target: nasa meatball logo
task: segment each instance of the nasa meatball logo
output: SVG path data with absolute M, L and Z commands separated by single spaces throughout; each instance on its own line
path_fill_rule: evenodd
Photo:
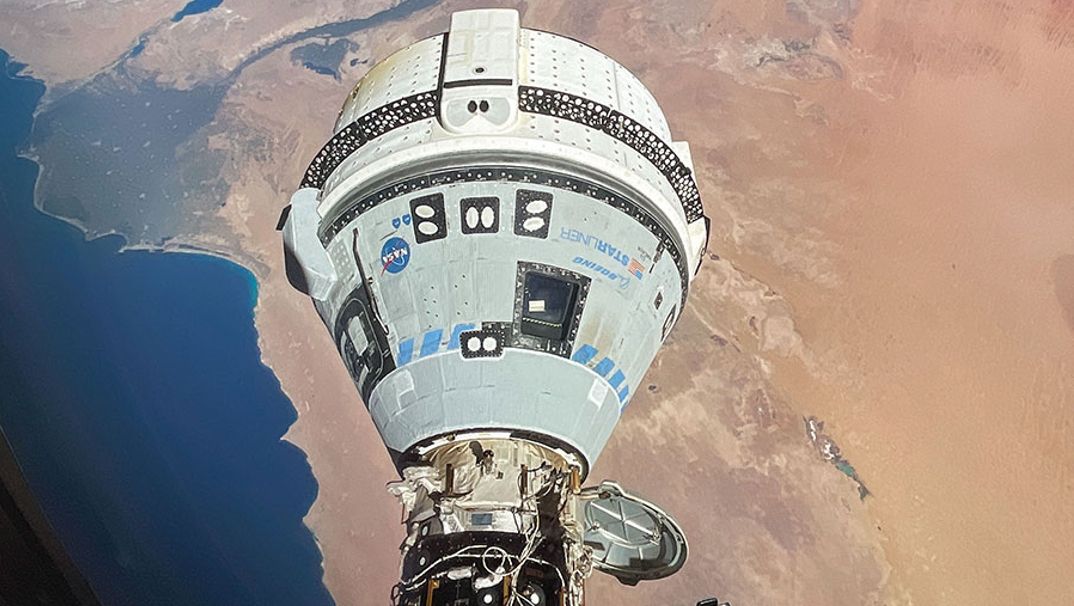
M 403 239 L 399 237 L 392 237 L 385 242 L 381 250 L 382 276 L 384 272 L 395 274 L 399 273 L 405 269 L 409 263 L 410 253 L 410 248 L 408 243 Z

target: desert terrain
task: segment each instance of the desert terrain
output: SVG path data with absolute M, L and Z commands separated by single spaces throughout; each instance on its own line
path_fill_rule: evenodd
M 398 505 L 380 487 L 396 475 L 324 328 L 309 303 L 284 280 L 276 219 L 307 164 L 327 137 L 346 93 L 370 65 L 408 42 L 445 30 L 451 11 L 492 5 L 518 7 L 524 25 L 583 39 L 633 70 L 660 100 L 677 138 L 689 141 L 713 235 L 685 312 L 589 479 L 611 478 L 655 500 L 680 519 L 691 541 L 691 560 L 675 578 L 628 589 L 595 574 L 589 599 L 596 604 L 688 604 L 713 593 L 736 604 L 1074 604 L 1068 572 L 1074 568 L 1074 285 L 1074 126 L 1069 102 L 1074 86 L 1074 4 L 1057 0 L 873 1 L 840 0 L 529 2 L 325 2 L 274 7 L 237 0 L 173 24 L 163 2 L 61 4 L 20 0 L 0 6 L 0 44 L 50 86 L 42 118 L 69 93 L 96 104 L 141 87 L 204 96 L 207 112 L 160 162 L 175 160 L 197 185 L 180 197 L 181 180 L 133 177 L 129 198 L 82 197 L 75 220 L 91 234 L 125 233 L 130 246 L 208 251 L 250 266 L 261 284 L 256 318 L 265 362 L 273 368 L 300 415 L 287 437 L 307 453 L 321 489 L 307 517 L 324 554 L 326 584 L 339 604 L 384 604 L 397 573 Z M 82 139 L 72 125 L 35 138 L 32 150 L 44 167 L 39 202 L 46 210 L 72 186 L 47 171 L 71 162 L 62 152 Z M 333 75 L 314 71 L 291 55 L 296 47 L 339 38 L 351 41 Z M 147 197 L 172 200 L 165 210 L 143 216 Z M 823 421 L 823 444 L 810 439 L 806 420 Z M 371 16 L 343 32 L 316 28 Z M 824 445 L 839 445 L 838 461 L 825 456 Z

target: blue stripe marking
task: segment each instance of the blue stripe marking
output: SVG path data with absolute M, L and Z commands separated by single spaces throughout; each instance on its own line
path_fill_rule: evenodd
M 609 357 L 605 357 L 598 363 L 594 369 L 596 373 L 603 377 L 605 377 L 615 368 L 615 364 Z
M 410 338 L 399 343 L 399 351 L 397 359 L 397 365 L 402 366 L 410 362 L 413 355 L 414 339 Z
M 625 380 L 625 376 L 621 370 L 617 370 L 613 376 L 609 379 L 609 383 L 612 388 L 618 388 L 621 383 Z
M 591 361 L 597 353 L 596 348 L 588 344 L 583 344 L 572 356 L 571 360 L 584 365 Z
M 444 332 L 442 328 L 437 328 L 424 333 L 420 352 L 420 356 L 423 357 L 431 355 L 435 353 L 439 350 L 441 338 Z
M 619 400 L 621 404 L 625 404 L 625 402 L 630 392 L 629 386 L 625 385 L 618 393 Z
M 461 333 L 467 331 L 475 329 L 477 325 L 471 324 L 457 324 L 453 329 L 447 348 L 449 351 L 457 349 L 460 347 L 460 337 Z

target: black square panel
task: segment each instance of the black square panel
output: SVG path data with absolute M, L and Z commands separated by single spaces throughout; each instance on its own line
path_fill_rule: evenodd
M 415 198 L 410 201 L 410 207 L 412 219 L 412 225 L 416 243 L 420 244 L 426 242 L 442 239 L 448 234 L 444 209 L 444 198 L 442 193 L 436 193 Z
M 459 339 L 460 351 L 464 359 L 501 357 L 505 348 L 510 344 L 511 332 L 510 325 L 505 325 L 501 323 L 484 322 L 481 329 L 460 332 Z
M 522 236 L 546 239 L 549 232 L 550 217 L 552 211 L 553 195 L 548 192 L 524 189 L 518 189 L 516 195 L 514 234 Z
M 560 341 L 566 341 L 569 332 L 579 287 L 577 283 L 554 276 L 534 272 L 526 274 L 523 290 L 523 302 L 521 318 L 521 331 L 525 334 Z
M 499 229 L 500 217 L 500 202 L 498 197 L 472 197 L 460 199 L 460 214 L 461 230 L 463 234 L 482 234 L 497 233 Z
M 563 357 L 570 356 L 590 288 L 590 278 L 560 267 L 519 260 L 516 278 L 515 307 L 512 328 L 512 347 L 546 352 Z

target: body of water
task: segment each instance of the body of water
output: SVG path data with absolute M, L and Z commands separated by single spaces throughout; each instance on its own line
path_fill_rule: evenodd
M 80 230 L 33 210 L 32 199 L 38 166 L 15 154 L 30 134 L 33 112 L 45 88 L 40 83 L 17 75 L 18 67 L 0 50 L 0 222 L 0 420 L 32 486 L 57 533 L 104 604 L 311 605 L 332 603 L 321 581 L 321 560 L 312 536 L 301 520 L 318 491 L 303 452 L 279 440 L 296 415 L 270 370 L 261 364 L 252 314 L 257 285 L 252 275 L 237 265 L 210 256 L 117 251 L 123 241 L 115 236 L 84 243 Z
M 222 4 L 222 0 L 191 0 L 178 12 L 172 18 L 172 22 L 178 22 L 187 16 L 206 12 Z

